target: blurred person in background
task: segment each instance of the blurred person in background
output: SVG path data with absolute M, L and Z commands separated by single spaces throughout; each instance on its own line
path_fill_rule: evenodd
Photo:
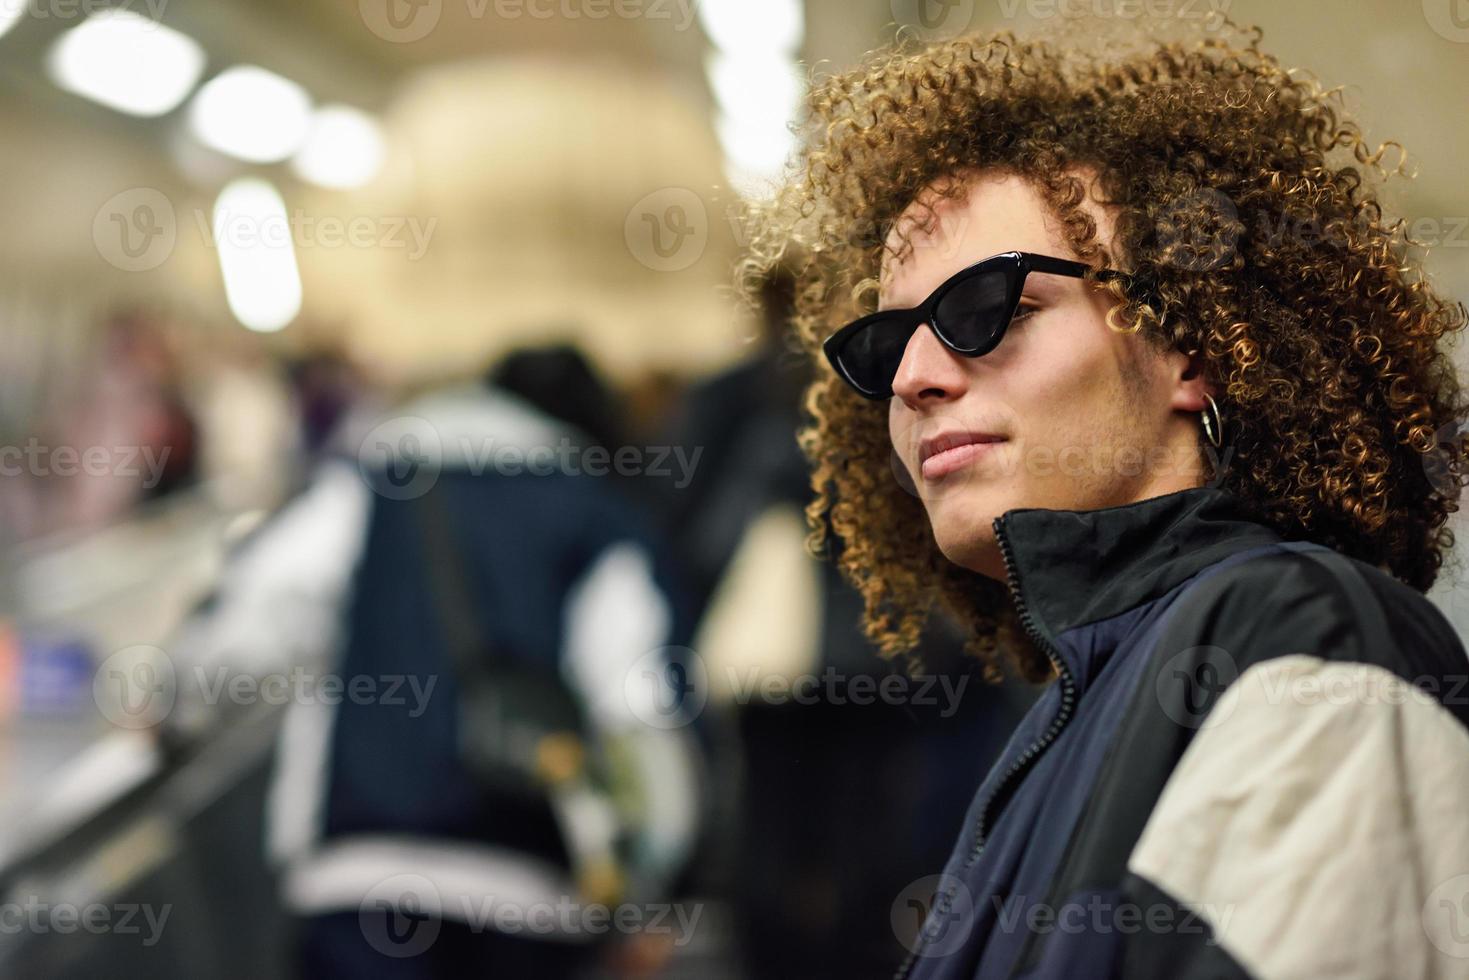
M 812 91 L 814 142 L 753 241 L 750 273 L 764 268 L 792 241 L 821 245 L 799 274 L 801 334 L 823 371 L 811 390 L 816 532 L 843 538 L 843 566 L 865 596 L 867 633 L 890 654 L 910 649 L 931 611 L 944 605 L 963 620 L 975 655 L 1048 685 L 978 789 L 943 874 L 910 900 L 928 919 L 900 975 L 927 980 L 1018 977 L 1418 977 L 1463 975 L 1462 894 L 1469 863 L 1469 708 L 1457 694 L 1469 660 L 1446 617 L 1426 598 L 1452 541 L 1443 523 L 1461 505 L 1469 412 L 1448 351 L 1466 325 L 1464 306 L 1437 293 L 1376 197 L 1381 160 L 1331 92 L 1261 49 L 1259 32 L 1228 28 L 1183 40 L 979 35 L 882 55 Z M 1303 217 L 1311 230 L 1272 232 L 1284 215 Z
M 142 309 L 117 312 L 104 324 L 92 363 L 75 384 L 75 390 L 63 393 L 64 405 L 55 412 L 61 445 L 80 451 L 96 447 L 106 453 L 107 473 L 97 473 L 82 469 L 53 490 L 45 523 L 50 528 L 96 528 L 115 522 L 141 503 L 161 499 L 193 484 L 200 474 L 200 430 L 185 391 L 182 357 L 161 316 Z
M 595 438 L 545 411 L 613 404 L 579 354 L 563 349 L 514 355 L 486 377 L 505 378 L 520 394 L 486 382 L 431 391 L 372 428 L 357 459 L 329 457 L 297 498 L 239 549 L 215 598 L 177 644 L 194 662 L 262 676 L 275 670 L 374 686 L 377 697 L 294 697 L 285 718 L 269 807 L 269 853 L 280 869 L 283 901 L 299 921 L 302 976 L 574 976 L 596 959 L 610 930 L 589 928 L 580 913 L 589 905 L 660 901 L 684 861 L 698 821 L 701 772 L 667 668 L 688 631 L 665 550 L 636 507 L 574 461 Z M 200 692 L 182 692 L 178 718 L 198 717 Z
M 601 479 L 608 489 L 651 520 L 656 518 L 655 508 L 662 503 L 650 489 L 657 484 L 642 468 L 610 465 L 618 449 L 632 445 L 633 430 L 621 391 L 614 392 L 580 350 L 567 342 L 513 350 L 493 365 L 484 378 L 492 388 L 510 393 L 568 425 L 568 449 L 585 459 L 589 450 L 606 456 L 609 462 Z M 691 623 L 697 610 L 685 566 L 680 564 L 669 574 L 677 579 L 677 591 L 669 597 L 679 604 L 677 615 L 680 622 Z M 669 540 L 670 555 L 675 545 Z
M 300 423 L 302 449 L 307 459 L 313 461 L 328 448 L 329 440 L 339 428 L 342 421 L 370 393 L 370 387 L 361 370 L 344 351 L 329 345 L 322 345 L 308 351 L 289 362 L 288 370 L 295 397 Z
M 543 411 L 554 415 L 573 429 L 573 436 L 583 448 L 594 446 L 610 451 L 625 444 L 626 425 L 619 400 L 578 348 L 570 344 L 555 344 L 547 346 L 514 350 L 495 363 L 485 378 L 491 386 L 515 395 Z
M 259 335 L 237 332 L 209 342 L 207 356 L 199 356 L 189 379 L 190 404 L 195 405 L 201 433 L 201 479 L 207 483 L 214 499 L 229 509 L 256 510 L 277 507 L 295 490 L 310 471 L 302 452 L 301 421 L 302 407 L 293 396 L 287 365 L 274 355 Z

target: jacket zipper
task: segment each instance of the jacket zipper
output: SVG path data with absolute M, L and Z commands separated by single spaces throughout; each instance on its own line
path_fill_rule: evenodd
M 1010 785 L 1058 737 L 1074 710 L 1077 696 L 1074 678 L 1034 619 L 1024 601 L 1011 547 L 1002 527 L 1002 518 L 996 517 L 993 524 L 1007 575 L 1008 586 L 1015 602 L 1021 624 L 1028 637 L 1043 651 L 1057 671 L 1061 688 L 1061 703 L 1056 716 L 1043 734 L 1022 752 L 1002 776 L 982 805 L 976 821 L 975 840 L 972 851 L 962 870 L 968 870 L 978 861 L 985 847 L 990 814 L 996 802 Z M 925 942 L 921 930 L 918 939 L 894 976 L 894 980 L 905 980 Z M 934 902 L 945 911 L 952 900 L 955 885 L 951 885 Z

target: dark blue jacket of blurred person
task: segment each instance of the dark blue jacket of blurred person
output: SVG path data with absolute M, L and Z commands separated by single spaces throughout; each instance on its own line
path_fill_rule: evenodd
M 567 840 L 595 843 L 619 829 L 609 800 L 591 792 L 555 811 L 548 802 L 498 797 L 470 772 L 462 751 L 458 680 L 429 563 L 438 559 L 425 544 L 421 507 L 430 498 L 452 525 L 455 560 L 482 630 L 500 655 L 556 670 L 633 774 L 638 818 L 627 847 L 628 904 L 656 899 L 684 862 L 696 832 L 700 780 L 695 744 L 670 666 L 690 632 L 663 549 L 629 499 L 612 488 L 586 436 L 503 389 L 481 384 L 427 395 L 370 429 L 355 456 L 327 460 L 301 495 L 256 536 L 225 578 L 203 646 L 230 651 L 232 669 L 294 676 L 269 805 L 269 849 L 280 868 L 285 905 L 303 923 L 302 970 L 312 976 L 570 975 L 607 930 L 584 917 Z

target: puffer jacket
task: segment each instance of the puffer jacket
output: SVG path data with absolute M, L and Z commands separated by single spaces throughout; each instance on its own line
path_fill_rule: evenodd
M 1014 600 L 1029 637 L 1052 659 L 1059 677 L 1044 691 L 980 786 L 900 976 L 924 980 L 966 978 L 1356 978 L 1469 977 L 1469 662 L 1453 627 L 1427 598 L 1383 571 L 1310 542 L 1290 542 L 1245 515 L 1238 499 L 1219 488 L 1203 487 L 1091 512 L 1013 509 L 994 521 Z

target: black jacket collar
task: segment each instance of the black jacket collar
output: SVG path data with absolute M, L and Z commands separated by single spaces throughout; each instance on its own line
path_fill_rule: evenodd
M 1235 495 L 1215 487 L 1198 487 L 1115 507 L 1092 510 L 1009 509 L 995 523 L 1002 547 L 1008 549 L 1017 603 L 1050 641 L 1070 629 L 1116 616 L 1162 595 L 1206 567 L 1234 553 L 1282 540 L 1273 530 L 1247 517 Z

